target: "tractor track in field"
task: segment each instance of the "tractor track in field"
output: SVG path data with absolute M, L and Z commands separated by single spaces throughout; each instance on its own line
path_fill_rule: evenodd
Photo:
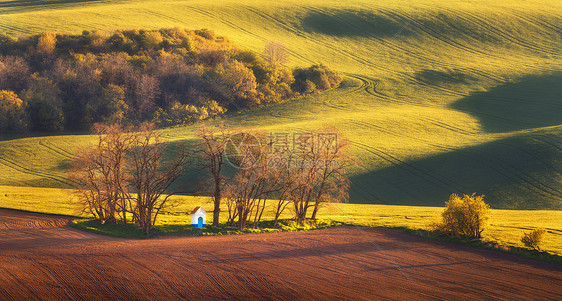
M 562 294 L 562 266 L 522 258 L 509 254 L 420 238 L 389 229 L 354 227 L 341 227 L 312 231 L 203 237 L 163 237 L 143 240 L 111 238 L 77 230 L 67 226 L 70 218 L 0 209 L 0 219 L 11 226 L 0 229 L 0 295 L 8 299 L 58 300 L 62 298 L 70 300 L 128 299 L 143 300 L 181 299 L 289 300 L 319 299 L 328 300 L 367 300 L 378 299 L 411 300 L 506 298 L 511 299 L 555 299 Z
M 398 53 L 405 53 L 420 60 L 425 63 L 431 64 L 434 66 L 440 66 L 466 72 L 470 72 L 495 81 L 498 82 L 502 82 L 506 79 L 502 77 L 479 69 L 462 66 L 455 64 L 448 64 L 442 61 L 428 57 L 424 52 L 413 52 L 410 48 L 404 47 L 399 43 L 395 43 L 392 39 L 386 39 L 378 37 L 358 27 L 353 25 L 338 17 L 331 14 L 331 10 L 322 9 L 317 7 L 306 7 L 311 11 L 332 16 L 332 17 L 336 18 L 343 24 L 354 28 L 358 32 L 360 32 L 371 41 L 388 48 Z M 441 41 L 443 40 L 434 36 L 436 35 L 431 33 L 430 29 L 422 30 L 425 26 L 417 21 L 413 18 L 393 10 L 388 10 L 378 7 L 372 10 L 384 13 L 388 18 L 395 19 L 397 16 L 402 18 L 402 20 L 406 20 L 405 24 L 414 24 L 413 29 L 419 29 L 420 32 Z M 488 53 L 480 53 L 489 56 L 491 55 Z M 469 51 L 470 53 L 474 53 L 474 51 Z M 449 43 L 450 46 L 454 46 Z
M 45 172 L 36 171 L 25 167 L 24 166 L 13 161 L 2 157 L 0 157 L 0 164 L 8 167 L 18 171 L 22 173 L 50 179 L 65 185 L 66 186 L 72 186 L 69 180 L 61 176 L 57 176 L 45 173 Z
M 65 158 L 70 159 L 73 157 L 73 154 L 51 143 L 44 141 L 46 140 L 41 139 L 40 141 L 39 139 L 39 144 L 44 147 L 50 151 L 59 155 Z
M 411 174 L 417 178 L 421 178 L 439 188 L 445 191 L 451 191 L 451 187 L 456 191 L 463 191 L 460 187 L 456 187 L 457 185 L 445 179 L 440 178 L 433 175 L 430 171 L 424 170 L 413 165 L 394 156 L 389 153 L 363 143 L 356 142 L 352 142 L 352 145 L 356 146 L 370 153 L 391 164 L 391 166 L 398 168 L 405 171 L 410 174 Z
M 515 172 L 509 173 L 502 173 L 495 167 L 499 164 L 489 163 L 485 165 L 508 178 L 510 174 L 517 177 L 516 178 L 523 181 L 549 195 L 555 197 L 562 195 L 562 191 L 552 188 L 530 175 L 520 170 L 515 166 L 495 156 L 489 154 L 485 156 L 478 152 L 472 151 L 469 153 L 463 153 L 463 155 L 482 163 L 486 162 L 486 159 L 492 158 L 511 169 L 515 170 Z M 417 136 L 411 136 L 398 131 L 394 131 L 378 126 L 364 122 L 352 121 L 349 122 L 363 127 L 372 128 L 385 133 L 401 138 L 405 138 L 422 142 L 438 149 L 442 149 L 446 151 L 456 151 L 460 149 L 454 148 L 425 139 L 420 138 Z M 545 163 L 539 158 L 533 154 L 513 145 L 501 142 L 503 141 L 501 140 L 496 141 L 500 144 L 525 153 L 535 160 L 544 163 L 545 167 L 556 173 L 560 174 L 560 170 L 549 164 Z M 517 176 L 519 174 L 522 176 Z
M 541 27 L 545 27 L 550 29 L 551 31 L 556 32 L 562 32 L 562 27 L 556 27 L 549 23 L 548 23 L 541 19 L 527 13 L 519 11 L 515 9 L 510 9 L 512 10 L 506 10 L 505 12 L 510 14 L 515 17 L 519 18 L 526 21 L 531 24 L 540 29 Z M 562 18 L 558 17 L 558 21 L 562 21 Z M 560 22 L 557 23 L 557 24 L 560 24 Z M 555 21 L 554 24 L 556 24 L 556 23 Z
M 263 42 L 269 41 L 268 39 L 252 32 L 232 22 L 228 21 L 223 18 L 220 18 L 214 14 L 210 12 L 203 9 L 197 8 L 193 6 L 185 6 L 195 12 L 204 16 L 209 17 L 215 20 L 219 20 L 224 24 L 234 29 L 244 33 L 257 39 Z M 287 52 L 291 55 L 301 60 L 310 63 L 314 62 L 305 57 L 297 52 L 292 50 L 288 48 L 285 48 Z M 248 7 L 244 7 L 253 13 L 260 15 L 253 9 L 248 9 Z
M 373 88 L 374 89 L 365 88 L 365 92 L 378 98 L 392 103 L 424 107 L 444 108 L 442 105 L 430 103 L 399 99 L 396 97 L 387 95 Z M 495 114 L 479 111 L 478 114 L 490 120 L 495 120 L 509 125 L 524 126 L 530 128 L 540 126 L 539 124 L 502 117 Z M 465 97 L 469 94 L 456 92 L 453 90 L 433 85 L 426 85 L 426 87 L 432 88 L 444 93 L 461 97 Z M 365 76 L 357 75 L 347 74 L 345 75 L 359 80 L 362 82 L 361 87 L 369 84 L 365 82 L 376 81 Z M 523 99 L 517 99 L 498 97 L 489 97 L 492 99 L 497 99 L 503 101 L 512 101 L 525 104 L 530 102 Z M 470 110 L 456 107 L 452 109 L 472 116 L 474 112 Z M 562 105 L 551 103 L 549 105 L 554 108 L 562 107 Z M 332 103 L 331 104 L 335 109 L 344 105 L 336 105 Z
M 222 23 L 232 28 L 249 35 L 262 41 L 266 41 L 267 39 L 256 34 L 240 26 L 239 26 L 232 22 L 224 19 L 225 18 L 220 18 L 216 15 L 210 12 L 203 9 L 198 8 L 194 6 L 185 6 L 187 7 L 193 11 L 207 17 L 209 17 L 214 20 L 218 20 Z

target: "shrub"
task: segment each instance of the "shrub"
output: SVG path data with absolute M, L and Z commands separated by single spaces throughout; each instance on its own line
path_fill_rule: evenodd
M 442 222 L 436 225 L 435 226 L 436 230 L 443 234 L 456 237 L 473 238 L 480 238 L 488 217 L 489 205 L 484 202 L 484 196 L 473 193 L 472 195 L 465 195 L 462 197 L 456 194 L 452 194 L 446 204 L 446 208 L 442 215 Z
M 540 251 L 540 245 L 542 242 L 547 231 L 543 228 L 538 228 L 528 233 L 525 233 L 523 237 L 521 238 L 521 242 L 527 247 L 531 248 L 535 250 Z
M 321 91 L 336 87 L 342 82 L 342 78 L 339 74 L 327 67 L 323 65 L 315 65 L 308 68 L 301 69 L 303 68 L 296 69 L 293 73 L 295 80 L 293 84 L 293 90 L 297 92 L 304 93 L 309 93 L 312 86 L 311 83 L 314 83 L 314 88 Z

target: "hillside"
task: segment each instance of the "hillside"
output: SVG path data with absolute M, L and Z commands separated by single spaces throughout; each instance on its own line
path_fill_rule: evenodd
M 206 3 L 195 1 L 16 1 L 0 1 L 0 32 L 16 35 L 53 31 L 111 30 L 122 28 L 180 26 L 190 28 L 209 28 L 242 46 L 260 53 L 268 40 L 283 43 L 291 53 L 290 67 L 324 63 L 346 76 L 341 87 L 321 94 L 304 97 L 244 114 L 226 117 L 228 123 L 254 127 L 269 131 L 283 131 L 316 128 L 327 123 L 339 127 L 352 141 L 355 153 L 365 163 L 361 169 L 354 171 L 351 202 L 358 203 L 425 205 L 442 205 L 450 193 L 484 193 L 494 208 L 513 209 L 562 209 L 562 85 L 562 4 L 558 1 L 513 1 L 504 5 L 488 0 L 471 3 L 464 1 L 449 1 L 437 4 L 429 0 L 406 1 L 320 1 L 314 0 L 273 2 L 262 0 L 248 1 L 223 0 Z M 67 186 L 65 168 L 74 149 L 92 139 L 86 135 L 70 135 L 0 140 L 0 185 L 50 187 Z M 192 139 L 193 127 L 180 127 L 163 130 L 171 140 L 180 141 Z M 196 175 L 185 176 L 185 182 L 193 180 Z

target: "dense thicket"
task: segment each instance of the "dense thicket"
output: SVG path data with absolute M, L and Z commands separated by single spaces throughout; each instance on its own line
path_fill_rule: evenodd
M 138 124 L 146 120 L 162 126 L 188 123 L 222 114 L 229 110 L 247 109 L 308 93 L 313 93 L 334 87 L 341 82 L 341 76 L 321 65 L 301 69 L 291 70 L 281 64 L 288 58 L 281 45 L 273 43 L 267 45 L 263 55 L 238 48 L 225 38 L 216 35 L 210 30 L 188 30 L 177 28 L 155 30 L 126 30 L 107 33 L 85 31 L 80 35 L 45 33 L 14 38 L 0 34 L 0 90 L 5 91 L 4 97 L 0 98 L 0 107 L 17 107 L 1 110 L 0 115 L 1 131 L 29 130 L 34 131 L 88 130 L 95 122 Z M 23 109 L 20 123 L 13 121 L 19 113 Z

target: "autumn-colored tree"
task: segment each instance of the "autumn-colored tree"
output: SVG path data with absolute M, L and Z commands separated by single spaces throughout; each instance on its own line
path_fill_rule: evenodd
M 163 38 L 160 32 L 156 31 L 144 31 L 142 34 L 142 43 L 145 49 L 156 50 L 158 50 L 160 46 L 163 41 Z
M 133 116 L 137 116 L 138 120 L 145 120 L 151 117 L 156 108 L 155 100 L 157 96 L 160 92 L 159 85 L 157 79 L 151 76 L 147 75 L 142 75 L 137 78 L 135 90 L 135 99 L 134 106 L 130 106 L 131 109 L 135 108 L 136 110 Z
M 259 102 L 257 91 L 257 85 L 256 78 L 253 72 L 242 63 L 235 61 L 224 65 L 224 72 L 220 80 L 222 92 L 227 99 L 233 97 L 236 99 L 228 99 L 232 101 L 235 100 L 238 106 L 253 106 L 260 103 Z
M 537 228 L 532 231 L 527 233 L 524 233 L 523 237 L 521 238 L 521 242 L 527 247 L 531 248 L 537 251 L 541 251 L 540 246 L 541 245 L 545 235 L 547 233 L 546 229 L 542 228 Z
M 18 93 L 23 89 L 24 89 L 31 74 L 30 66 L 22 57 L 10 56 L 0 56 L 0 90 L 9 90 Z
M 321 65 L 294 71 L 282 64 L 287 61 L 287 51 L 280 43 L 267 43 L 263 55 L 236 47 L 227 38 L 218 36 L 210 30 L 189 30 L 178 28 L 165 28 L 155 30 L 118 30 L 110 34 L 85 30 L 80 34 L 56 33 L 44 33 L 14 38 L 0 34 L 0 90 L 14 91 L 27 105 L 27 113 L 37 121 L 29 124 L 32 131 L 87 130 L 96 122 L 120 122 L 137 125 L 143 122 L 153 122 L 160 126 L 185 124 L 223 114 L 227 110 L 247 109 L 288 99 L 301 94 L 315 93 L 335 86 L 342 80 L 336 73 Z M 59 91 L 56 97 L 42 97 L 47 93 L 34 88 L 33 102 L 28 102 L 21 93 L 36 84 L 35 78 L 43 78 L 53 83 Z
M 446 208 L 442 215 L 442 221 L 434 226 L 436 230 L 446 235 L 467 238 L 480 238 L 486 224 L 490 207 L 484 201 L 484 196 L 473 193 L 472 195 L 463 195 L 462 197 L 456 194 L 452 194 L 449 199 L 445 204 Z
M 52 33 L 46 32 L 41 34 L 38 38 L 38 44 L 37 42 L 36 52 L 41 55 L 47 56 L 48 55 L 52 55 L 54 52 L 56 44 L 56 34 Z
M 91 122 L 103 122 L 109 124 L 122 123 L 125 118 L 125 114 L 129 108 L 125 100 L 125 91 L 120 86 L 109 84 L 107 88 L 103 88 L 100 96 L 89 100 L 86 106 L 86 118 Z
M 17 132 L 25 130 L 27 126 L 25 115 L 25 106 L 23 101 L 19 98 L 17 94 L 11 91 L 0 90 L 0 133 L 13 132 Z
M 27 109 L 30 119 L 30 127 L 33 131 L 48 132 L 54 132 L 63 130 L 65 125 L 65 121 L 63 109 L 63 102 L 60 96 L 61 92 L 56 83 L 46 77 L 40 76 L 37 74 L 33 74 L 28 82 L 27 88 L 23 90 L 20 94 L 22 98 L 27 104 Z

